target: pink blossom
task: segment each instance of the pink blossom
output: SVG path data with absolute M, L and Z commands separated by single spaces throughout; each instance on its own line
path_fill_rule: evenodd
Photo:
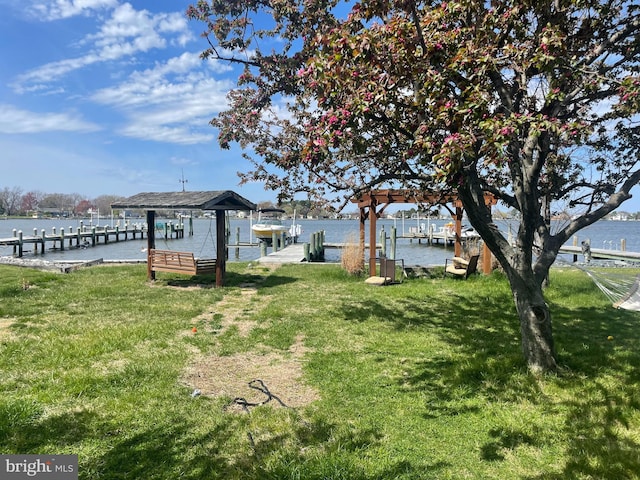
M 459 133 L 455 133 L 448 136 L 444 139 L 444 143 L 452 143 L 456 141 L 460 136 L 460 134 Z

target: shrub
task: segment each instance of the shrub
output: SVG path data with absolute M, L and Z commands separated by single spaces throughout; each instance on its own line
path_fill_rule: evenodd
M 347 236 L 341 255 L 341 266 L 346 272 L 352 275 L 360 275 L 364 273 L 364 250 L 357 235 L 352 233 Z

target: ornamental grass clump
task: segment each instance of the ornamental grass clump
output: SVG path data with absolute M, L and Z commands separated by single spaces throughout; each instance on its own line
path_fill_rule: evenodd
M 360 275 L 364 273 L 364 252 L 363 248 L 355 234 L 351 233 L 347 238 L 342 250 L 341 261 L 341 265 L 344 270 L 351 275 Z

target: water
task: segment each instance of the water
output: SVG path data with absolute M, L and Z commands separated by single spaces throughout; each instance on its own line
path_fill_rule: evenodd
M 50 250 L 37 257 L 51 261 L 104 259 L 109 260 L 145 260 L 147 242 L 145 238 L 98 245 L 94 247 L 68 249 L 64 251 Z M 626 251 L 640 252 L 640 222 L 610 221 L 600 221 L 578 232 L 579 241 L 590 239 L 592 248 L 620 249 L 621 241 L 626 240 Z M 156 248 L 193 252 L 196 257 L 215 257 L 215 219 L 197 218 L 193 221 L 194 236 L 167 240 L 160 236 L 156 237 Z M 453 247 L 432 246 L 407 239 L 398 239 L 396 259 L 403 259 L 406 265 L 442 265 L 453 253 Z M 339 243 L 358 238 L 359 220 L 304 220 L 298 220 L 303 230 L 299 242 L 309 242 L 312 233 L 324 230 L 326 242 Z M 61 228 L 68 232 L 80 226 L 80 220 L 9 219 L 0 221 L 0 238 L 13 237 L 13 229 L 22 230 L 25 236 L 32 235 L 35 228 L 39 232 L 44 229 L 49 234 L 54 227 L 59 232 Z M 236 261 L 235 252 L 236 230 L 240 228 L 240 242 L 248 242 L 256 239 L 250 237 L 250 221 L 246 219 L 230 219 L 230 236 L 229 261 Z M 427 220 L 380 219 L 377 223 L 378 232 L 383 226 L 388 236 L 395 225 L 399 236 L 420 224 L 425 228 Z M 239 252 L 239 261 L 250 261 L 260 257 L 260 247 L 240 247 Z M 325 253 L 326 262 L 340 261 L 340 249 L 327 249 Z M 0 256 L 13 255 L 13 247 L 0 246 Z M 430 220 L 438 227 L 443 226 L 448 220 Z M 499 227 L 507 233 L 509 225 L 504 221 Z M 110 220 L 101 218 L 100 225 L 112 225 Z M 25 250 L 25 258 L 34 258 L 33 252 Z M 89 219 L 84 219 L 84 225 L 89 225 Z M 368 223 L 366 233 L 368 242 Z M 570 261 L 568 254 L 565 259 Z M 32 248 L 27 244 L 26 249 Z

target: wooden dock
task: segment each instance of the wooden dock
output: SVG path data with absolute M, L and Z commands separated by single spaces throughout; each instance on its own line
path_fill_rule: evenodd
M 627 261 L 640 262 L 640 252 L 633 252 L 622 250 L 615 250 L 590 248 L 591 259 L 598 259 L 622 261 Z M 573 254 L 574 263 L 576 262 L 579 255 L 584 255 L 581 247 L 573 246 L 564 246 L 560 248 L 559 253 Z
M 147 233 L 147 227 L 140 225 L 127 225 L 123 227 L 117 226 L 113 227 L 107 226 L 80 226 L 74 230 L 71 226 L 67 231 L 62 227 L 59 231 L 54 227 L 49 234 L 44 229 L 39 233 L 35 228 L 32 235 L 26 235 L 21 231 L 14 230 L 12 237 L 0 238 L 0 246 L 13 246 L 13 256 L 22 257 L 26 246 L 32 245 L 34 254 L 38 254 L 38 248 L 43 255 L 46 251 L 49 243 L 49 249 L 60 250 L 91 247 L 112 242 L 126 241 L 130 239 L 142 239 Z M 156 235 L 166 238 L 184 238 L 184 225 L 167 223 Z
M 275 252 L 272 252 L 265 256 L 261 256 L 258 260 L 259 263 L 264 264 L 277 264 L 300 263 L 306 261 L 304 244 L 300 243 L 296 243 L 288 245 L 282 249 Z

